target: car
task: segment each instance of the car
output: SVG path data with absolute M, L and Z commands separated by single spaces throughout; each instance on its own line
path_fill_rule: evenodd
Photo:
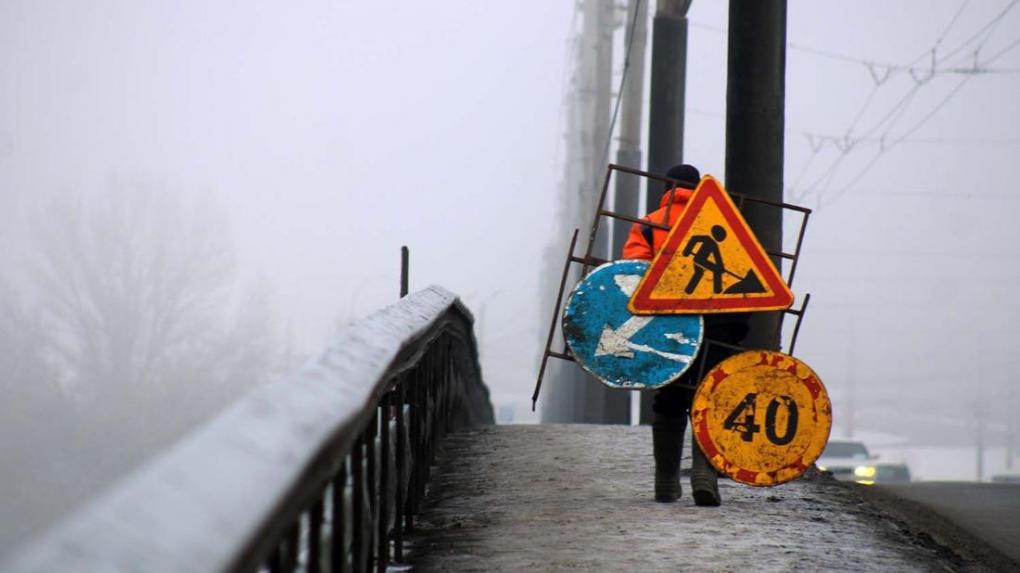
M 901 480 L 905 469 L 909 482 L 909 469 L 901 464 L 875 464 L 877 457 L 870 454 L 863 442 L 851 440 L 830 440 L 816 462 L 818 469 L 829 472 L 839 481 L 851 481 L 868 485 L 873 484 L 881 478 L 885 477 L 887 482 Z M 884 468 L 881 473 L 879 468 Z
M 878 463 L 875 466 L 876 472 L 874 478 L 874 483 L 903 483 L 910 482 L 912 478 L 909 468 L 906 464 Z

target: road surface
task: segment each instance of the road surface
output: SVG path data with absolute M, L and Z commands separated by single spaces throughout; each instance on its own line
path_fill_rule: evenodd
M 652 501 L 651 435 L 648 427 L 577 425 L 543 425 L 539 426 L 490 426 L 446 438 L 441 464 L 411 543 L 409 559 L 416 571 L 856 571 L 936 571 L 987 570 L 904 521 L 888 515 L 862 497 L 860 486 L 840 483 L 823 476 L 771 488 L 755 488 L 721 480 L 722 508 L 695 507 L 686 486 L 680 503 L 659 504 Z
M 961 482 L 918 482 L 914 483 L 878 486 L 865 491 L 866 497 L 878 504 L 886 511 L 923 529 L 938 541 L 971 559 L 981 561 L 991 569 L 1020 571 L 1020 484 L 1004 484 Z

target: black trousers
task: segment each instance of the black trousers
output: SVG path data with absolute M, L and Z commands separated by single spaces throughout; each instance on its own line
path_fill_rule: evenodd
M 705 373 L 736 352 L 732 349 L 714 344 L 706 353 L 706 343 L 688 369 L 679 379 L 657 391 L 654 396 L 652 410 L 659 418 L 678 419 L 685 419 L 689 413 L 695 389 L 700 381 L 696 378 L 703 368 Z M 735 345 L 739 344 L 745 337 L 748 331 L 748 313 L 730 314 L 704 315 L 705 331 L 704 338 Z

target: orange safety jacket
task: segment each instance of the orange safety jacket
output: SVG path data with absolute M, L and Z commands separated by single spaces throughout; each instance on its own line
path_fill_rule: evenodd
M 627 240 L 622 251 L 622 259 L 636 259 L 651 260 L 662 245 L 668 235 L 668 231 L 635 223 L 630 229 Z M 693 190 L 677 187 L 672 195 L 673 201 L 669 209 L 669 219 L 668 224 L 670 228 L 675 224 L 693 193 Z M 653 223 L 662 224 L 664 221 L 671 194 L 667 189 L 660 198 L 660 208 L 642 218 Z

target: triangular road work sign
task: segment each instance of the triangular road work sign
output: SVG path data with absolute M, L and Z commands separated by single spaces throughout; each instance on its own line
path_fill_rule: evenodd
M 758 311 L 786 309 L 793 304 L 793 294 L 719 181 L 710 176 L 704 176 L 629 302 L 628 308 L 632 314 L 697 314 Z

